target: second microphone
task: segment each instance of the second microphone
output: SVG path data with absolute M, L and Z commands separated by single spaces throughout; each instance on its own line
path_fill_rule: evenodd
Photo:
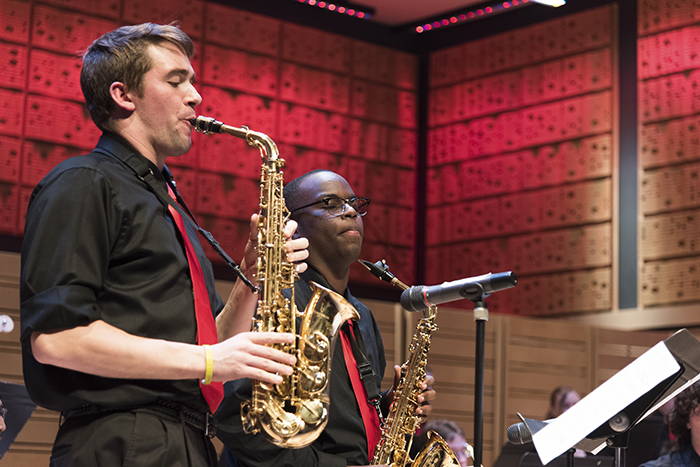
M 401 304 L 407 311 L 420 311 L 439 304 L 463 299 L 477 299 L 485 297 L 494 292 L 514 287 L 517 283 L 517 276 L 511 271 L 494 274 L 490 273 L 484 275 L 448 282 L 433 286 L 412 286 L 401 294 Z

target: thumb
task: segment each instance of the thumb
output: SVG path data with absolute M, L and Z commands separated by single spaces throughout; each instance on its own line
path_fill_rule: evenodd
M 396 390 L 400 381 L 401 377 L 401 367 L 398 365 L 394 365 L 394 374 L 395 372 L 394 378 L 393 389 Z

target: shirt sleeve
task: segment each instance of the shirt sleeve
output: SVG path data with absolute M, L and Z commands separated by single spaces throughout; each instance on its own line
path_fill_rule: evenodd
M 110 187 L 104 177 L 96 171 L 88 168 L 72 168 L 46 179 L 35 189 L 27 212 L 25 234 L 22 249 L 22 265 L 20 291 L 21 311 L 21 340 L 25 345 L 33 332 L 86 325 L 100 318 L 96 297 L 100 290 L 108 267 L 110 250 L 118 238 L 121 222 L 119 211 L 115 207 Z

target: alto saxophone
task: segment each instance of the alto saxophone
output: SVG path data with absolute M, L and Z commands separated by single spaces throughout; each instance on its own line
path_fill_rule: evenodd
M 459 461 L 444 439 L 438 434 L 432 431 L 428 433 L 428 442 L 415 459 L 411 460 L 409 454 L 414 435 L 422 419 L 415 413 L 418 406 L 418 397 L 422 391 L 421 386 L 426 377 L 427 355 L 430 348 L 432 333 L 438 330 L 435 320 L 437 316 L 437 306 L 431 306 L 417 324 L 409 349 L 410 357 L 401 367 L 401 378 L 394 392 L 394 398 L 382 429 L 382 435 L 375 449 L 371 465 L 390 465 L 394 467 L 403 467 L 409 465 L 413 467 L 460 467 Z M 358 260 L 379 279 L 389 282 L 405 291 L 409 287 L 396 278 L 389 270 L 384 260 L 374 263 Z
M 340 295 L 311 281 L 313 295 L 304 313 L 299 313 L 294 303 L 294 282 L 298 277 L 294 265 L 287 260 L 285 246 L 284 226 L 289 217 L 283 196 L 283 175 L 281 171 L 284 165 L 274 142 L 265 134 L 252 131 L 245 127 L 237 128 L 222 124 L 212 118 L 199 116 L 192 121 L 195 129 L 205 134 L 222 133 L 245 139 L 248 144 L 260 150 L 262 161 L 258 226 L 257 273 L 259 300 L 253 324 L 253 332 L 285 332 L 297 335 L 296 342 L 291 344 L 275 344 L 270 346 L 296 356 L 297 360 L 292 376 L 284 376 L 280 384 L 271 384 L 254 380 L 251 400 L 242 403 L 241 414 L 244 430 L 249 433 L 263 432 L 272 443 L 285 448 L 302 448 L 312 443 L 324 429 L 328 421 L 329 387 L 332 354 L 338 329 L 348 319 L 359 320 L 359 315 L 352 305 Z M 283 289 L 291 289 L 291 299 L 283 295 Z M 301 317 L 300 327 L 297 333 L 297 317 Z

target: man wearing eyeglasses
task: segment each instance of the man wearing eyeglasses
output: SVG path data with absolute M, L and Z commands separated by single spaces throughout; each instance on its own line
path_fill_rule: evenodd
M 319 437 L 308 447 L 299 449 L 280 449 L 261 436 L 248 435 L 243 432 L 240 416 L 240 402 L 249 398 L 251 391 L 250 380 L 239 380 L 226 384 L 226 398 L 216 417 L 220 422 L 218 435 L 227 447 L 224 455 L 229 466 L 244 467 L 321 466 L 325 467 L 369 465 L 379 432 L 379 417 L 373 405 L 367 401 L 367 390 L 361 398 L 356 396 L 351 378 L 352 367 L 347 367 L 346 355 L 363 346 L 373 373 L 374 385 L 378 394 L 386 363 L 382 340 L 377 324 L 370 310 L 350 293 L 348 286 L 350 266 L 357 261 L 360 254 L 364 229 L 362 217 L 368 212 L 370 199 L 356 196 L 347 181 L 336 173 L 325 170 L 315 170 L 289 182 L 284 191 L 286 204 L 298 226 L 296 234 L 309 240 L 307 268 L 295 285 L 296 307 L 303 311 L 312 295 L 309 281 L 314 281 L 343 295 L 356 309 L 360 315 L 360 320 L 352 324 L 352 331 L 348 323 L 341 328 L 333 355 L 330 385 L 330 403 L 328 424 Z M 420 396 L 422 404 L 416 412 L 426 415 L 431 411 L 428 401 L 434 399 L 435 393 L 431 388 Z M 392 390 L 382 393 L 381 406 L 385 414 L 393 396 Z M 354 342 L 348 337 L 345 345 L 352 345 L 352 351 L 344 347 L 342 335 L 354 337 Z M 368 426 L 368 414 L 373 425 Z

